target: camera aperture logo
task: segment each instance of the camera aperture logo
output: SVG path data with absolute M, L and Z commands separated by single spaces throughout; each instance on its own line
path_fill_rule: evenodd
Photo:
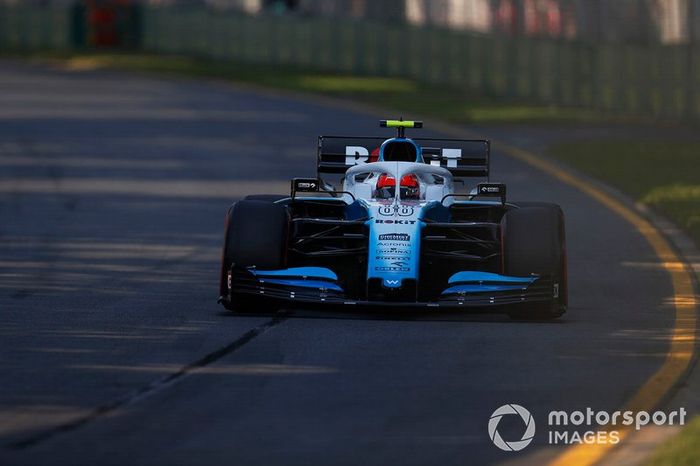
M 520 405 L 514 404 L 507 404 L 496 409 L 491 416 L 488 425 L 489 436 L 494 444 L 503 451 L 520 451 L 529 445 L 534 437 L 536 428 L 534 419 L 529 411 Z M 502 417 L 507 415 L 519 415 L 525 425 L 525 430 L 520 440 L 514 441 L 505 441 L 501 436 L 497 429 Z
M 619 431 L 625 429 L 633 429 L 638 431 L 650 423 L 658 426 L 665 425 L 685 425 L 687 412 L 685 408 L 667 412 L 661 411 L 650 412 L 644 411 L 596 411 L 588 407 L 584 409 L 569 412 L 562 410 L 553 410 L 548 413 L 547 424 L 547 443 L 551 445 L 562 444 L 568 445 L 579 444 L 616 444 L 620 442 L 621 438 Z M 488 434 L 495 446 L 504 451 L 519 451 L 524 449 L 533 441 L 535 434 L 535 421 L 530 411 L 520 405 L 511 403 L 499 407 L 492 414 L 488 423 Z M 498 430 L 499 424 L 503 416 L 516 415 L 520 417 L 524 425 L 524 432 L 519 440 L 504 440 Z

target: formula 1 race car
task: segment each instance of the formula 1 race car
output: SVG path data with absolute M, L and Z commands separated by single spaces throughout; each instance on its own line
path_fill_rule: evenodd
M 505 312 L 515 319 L 548 319 L 560 317 L 567 308 L 567 276 L 564 215 L 559 205 L 544 203 L 506 202 L 506 185 L 489 181 L 490 141 L 482 140 L 405 138 L 405 128 L 422 128 L 421 121 L 386 120 L 380 126 L 398 129 L 397 138 L 320 136 L 316 179 L 293 178 L 290 195 L 253 195 L 233 204 L 227 212 L 220 278 L 220 303 L 229 309 L 246 311 L 293 304 L 356 307 L 388 306 L 393 308 L 458 309 L 470 308 Z M 463 193 L 455 192 L 455 181 L 465 184 L 468 178 L 485 179 Z

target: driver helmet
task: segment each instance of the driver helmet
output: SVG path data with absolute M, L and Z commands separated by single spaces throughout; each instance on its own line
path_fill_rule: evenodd
M 401 199 L 420 199 L 420 185 L 417 178 L 413 173 L 402 176 L 399 184 L 400 188 L 400 195 Z M 393 176 L 386 174 L 381 174 L 376 184 L 377 193 L 376 198 L 391 198 L 395 196 L 395 192 L 396 182 Z

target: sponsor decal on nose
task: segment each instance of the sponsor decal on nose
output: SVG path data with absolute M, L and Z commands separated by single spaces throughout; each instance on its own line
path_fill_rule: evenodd
M 379 241 L 410 241 L 410 235 L 409 235 L 405 233 L 391 233 L 389 234 L 385 234 L 379 235 Z
M 375 223 L 380 224 L 396 224 L 411 225 L 416 224 L 416 220 L 391 220 L 389 219 L 385 220 L 381 219 L 377 219 L 376 218 Z

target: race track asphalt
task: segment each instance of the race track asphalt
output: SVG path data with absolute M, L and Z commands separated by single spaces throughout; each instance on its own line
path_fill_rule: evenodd
M 0 424 L 0 465 L 142 465 L 489 464 L 538 457 L 537 464 L 563 450 L 548 446 L 544 422 L 550 409 L 618 409 L 663 362 L 673 317 L 671 282 L 644 238 L 631 225 L 580 192 L 494 150 L 493 177 L 507 183 L 510 199 L 558 201 L 567 215 L 571 310 L 559 321 L 552 323 L 515 323 L 499 315 L 386 315 L 296 311 L 279 315 L 232 315 L 216 305 L 218 265 L 224 214 L 229 203 L 249 193 L 285 192 L 292 176 L 314 176 L 316 139 L 319 134 L 387 135 L 373 116 L 288 96 L 261 93 L 221 83 L 149 77 L 111 71 L 75 71 L 8 61 L 0 62 Z M 486 426 L 492 411 L 507 402 L 526 406 L 542 424 L 531 446 L 519 453 L 500 452 L 489 440 Z M 521 428 L 504 424 L 504 432 Z

